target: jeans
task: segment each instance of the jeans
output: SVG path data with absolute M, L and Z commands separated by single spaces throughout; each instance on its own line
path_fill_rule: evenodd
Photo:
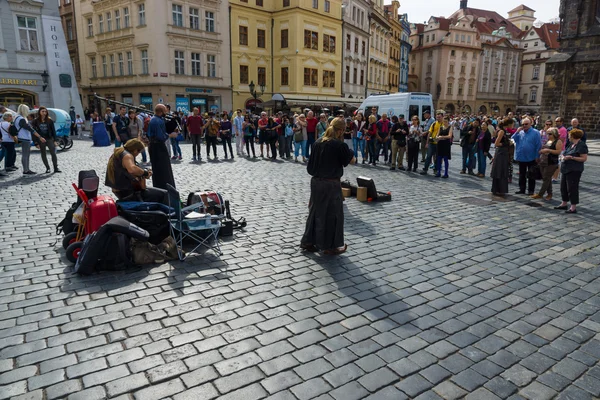
M 48 169 L 50 168 L 48 162 L 47 157 L 46 146 L 50 151 L 50 153 L 54 170 L 58 168 L 55 144 L 54 139 L 47 139 L 45 143 L 39 143 L 39 146 L 41 153 L 42 160 L 46 168 Z
M 231 140 L 231 136 L 223 136 L 222 134 L 222 143 L 225 155 L 225 159 L 226 157 L 227 159 L 228 155 L 227 149 L 229 148 L 229 150 L 232 159 L 234 158 L 232 145 Z
M 306 158 L 309 158 L 312 144 L 314 144 L 315 140 L 314 137 L 315 133 L 314 132 L 310 133 L 310 131 L 308 134 L 308 138 L 305 149 L 306 151 Z M 303 153 L 304 155 L 304 152 Z
M 436 172 L 437 170 L 436 176 L 440 176 L 441 172 L 441 165 L 442 159 L 444 162 L 444 168 L 445 166 L 444 176 L 448 176 L 448 171 L 449 161 L 447 156 L 437 156 L 436 161 L 436 168 L 435 166 Z
M 360 155 L 361 155 L 364 162 L 365 158 L 365 140 L 363 139 L 359 139 L 355 137 L 354 139 L 353 137 L 353 148 L 355 155 L 355 156 L 358 160 L 358 152 L 360 149 Z
M 547 192 L 548 195 L 552 196 L 553 192 L 552 187 L 552 180 L 554 172 L 557 170 L 558 166 L 557 164 L 551 165 L 540 166 L 542 177 L 543 182 L 539 192 L 538 193 L 539 196 L 543 196 Z
M 268 143 L 270 147 L 271 151 L 271 158 L 274 160 L 278 159 L 277 158 L 277 149 L 278 137 L 274 138 L 270 138 Z
M 424 171 L 427 171 L 432 163 L 434 155 L 437 151 L 437 144 L 429 143 L 427 150 L 427 154 L 425 160 Z
M 5 152 L 5 168 L 15 167 L 14 166 L 16 160 L 16 156 L 15 143 L 11 141 L 12 142 L 2 142 L 2 147 Z
M 428 153 L 428 151 L 426 147 L 426 137 L 425 137 L 421 139 L 421 162 L 425 162 L 426 157 Z
M 280 158 L 284 158 L 286 143 L 285 139 L 285 135 L 279 135 L 278 138 L 279 156 Z
M 471 173 L 475 167 L 475 163 L 474 150 L 472 145 L 467 145 L 464 147 L 462 147 L 462 171 L 466 171 L 467 169 Z
M 285 136 L 283 142 L 283 153 L 281 157 L 282 157 L 282 159 L 284 154 L 287 158 L 291 158 L 291 143 L 293 139 L 293 136 Z M 281 150 L 281 141 L 280 143 L 280 152 Z
M 21 144 L 22 154 L 22 161 L 23 173 L 30 171 L 29 163 L 30 159 L 31 147 L 31 142 L 28 140 L 23 140 L 19 139 L 19 143 Z
M 577 205 L 579 202 L 579 184 L 582 173 L 582 171 L 573 171 L 568 173 L 562 173 L 561 176 L 561 185 L 560 185 L 562 201 L 565 202 L 569 202 L 570 200 L 571 205 Z
M 202 138 L 200 134 L 192 134 L 194 135 L 190 135 L 192 140 L 193 158 L 196 158 L 201 159 L 201 142 Z
M 384 157 L 384 162 L 386 163 L 388 162 L 389 148 L 390 142 L 388 139 L 387 141 L 381 142 L 377 142 L 376 159 L 376 161 L 378 161 L 381 150 L 382 149 L 383 149 Z
M 377 157 L 376 156 L 376 147 L 375 139 L 372 139 L 367 142 L 367 143 L 369 158 L 369 163 L 374 163 L 379 158 Z
M 243 133 L 241 132 L 237 132 L 235 137 L 236 149 L 236 153 L 239 155 L 243 156 L 244 154 L 243 150 L 244 146 L 244 140 Z
M 478 148 L 477 153 L 477 155 L 478 173 L 481 174 L 485 175 L 487 160 L 483 150 Z
M 302 151 L 302 155 L 305 159 L 306 158 L 307 140 L 304 140 L 300 142 L 295 142 L 295 145 L 294 154 L 296 158 L 299 156 L 300 148 Z
M 410 170 L 416 171 L 418 167 L 419 153 L 419 142 L 415 142 L 411 144 L 410 141 L 407 146 L 407 164 L 408 164 L 407 168 L 410 172 Z
M 179 142 L 176 138 L 170 138 L 170 142 L 173 150 L 173 155 L 174 157 L 178 156 L 180 157 L 182 156 L 182 152 L 180 147 Z
M 532 166 L 536 165 L 536 161 L 535 160 L 526 162 L 522 161 L 519 161 L 519 187 L 521 192 L 525 192 L 527 183 L 527 193 L 532 194 L 534 193 L 536 183 L 535 179 L 530 179 L 528 176 L 530 170 Z
M 245 136 L 244 139 L 246 147 L 246 151 L 249 157 L 250 155 L 250 150 L 251 148 L 252 152 L 253 157 L 256 157 L 255 152 L 254 141 L 254 137 L 252 136 Z
M 217 137 L 215 136 L 210 136 L 206 135 L 206 141 L 207 157 L 211 156 L 210 155 L 211 145 L 213 150 L 215 159 L 217 156 Z
M 392 143 L 392 154 L 391 159 L 392 167 L 396 168 L 396 163 L 398 168 L 404 168 L 403 165 L 404 155 L 406 150 L 406 146 L 400 146 L 398 140 L 393 140 Z

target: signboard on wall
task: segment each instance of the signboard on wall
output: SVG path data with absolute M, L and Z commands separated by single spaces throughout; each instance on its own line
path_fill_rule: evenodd
M 176 109 L 177 111 L 181 111 L 185 114 L 189 114 L 189 99 L 186 97 L 176 97 Z

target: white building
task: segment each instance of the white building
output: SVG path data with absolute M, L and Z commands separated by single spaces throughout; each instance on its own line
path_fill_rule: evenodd
M 74 73 L 60 18 L 57 1 L 27 0 L 0 1 L 0 104 L 15 110 L 21 102 L 31 107 L 42 106 L 67 110 L 73 105 L 77 113 L 83 114 L 82 108 Z

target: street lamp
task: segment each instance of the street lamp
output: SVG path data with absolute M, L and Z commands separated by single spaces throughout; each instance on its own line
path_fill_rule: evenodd
M 48 81 L 49 75 L 45 69 L 41 75 L 43 84 L 42 88 L 45 93 L 46 88 L 47 90 L 48 85 Z
M 253 97 L 255 100 L 262 96 L 263 95 L 265 91 L 265 87 L 264 83 L 260 85 L 260 93 L 257 93 L 259 92 L 255 90 L 255 85 L 253 81 L 251 81 L 251 82 L 249 85 L 250 93 Z

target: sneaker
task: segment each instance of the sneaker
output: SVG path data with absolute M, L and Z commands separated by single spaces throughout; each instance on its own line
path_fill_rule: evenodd
M 182 161 L 180 160 L 182 160 L 182 156 L 178 156 L 178 160 Z
M 173 156 L 172 155 L 171 160 L 176 160 L 177 158 L 177 156 Z
M 466 171 L 465 170 L 461 170 L 460 173 L 461 174 L 466 174 Z

